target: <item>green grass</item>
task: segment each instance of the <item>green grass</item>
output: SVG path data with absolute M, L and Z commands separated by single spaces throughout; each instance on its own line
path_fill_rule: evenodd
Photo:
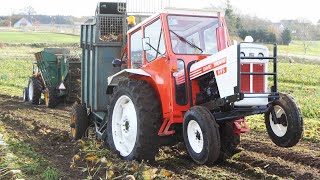
M 0 60 L 0 68 L 1 66 L 0 73 L 0 90 L 4 90 L 2 91 L 8 90 L 6 91 L 10 90 L 14 93 L 10 93 L 10 95 L 16 95 L 14 96 L 21 95 L 22 93 L 23 87 L 26 87 L 28 83 L 28 79 L 32 74 L 32 61 L 16 60 Z
M 289 93 L 293 95 L 297 100 L 302 110 L 304 117 L 311 118 L 320 118 L 320 65 L 297 64 L 283 63 L 279 63 L 278 71 L 279 91 Z
M 35 56 L 34 55 L 35 53 L 43 50 L 43 48 L 38 48 L 25 46 L 22 46 L 18 47 L 4 47 L 0 48 L 0 60 L 4 59 L 5 60 L 35 60 Z
M 301 41 L 293 41 L 288 45 L 290 46 L 282 45 L 278 45 L 278 51 L 281 53 L 301 54 L 306 54 L 304 53 L 303 42 Z M 311 41 L 311 45 L 308 47 L 306 55 L 320 56 L 320 41 Z
M 35 32 L 0 32 L 0 43 L 78 43 L 80 40 L 80 36 L 53 33 Z

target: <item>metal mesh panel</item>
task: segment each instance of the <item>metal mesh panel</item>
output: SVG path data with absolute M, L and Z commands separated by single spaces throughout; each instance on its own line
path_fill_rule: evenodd
M 100 16 L 99 19 L 100 25 L 100 29 L 99 40 L 105 42 L 122 42 L 123 40 L 123 30 L 124 18 L 122 17 L 101 16 Z
M 118 2 L 118 7 L 117 5 L 118 9 L 118 12 L 121 13 L 125 13 L 126 11 L 126 3 L 124 2 Z
M 170 6 L 170 0 L 126 0 L 126 12 L 130 14 L 152 14 L 157 12 L 163 8 Z M 121 7 L 122 7 L 123 3 L 124 0 L 118 0 L 118 8 Z

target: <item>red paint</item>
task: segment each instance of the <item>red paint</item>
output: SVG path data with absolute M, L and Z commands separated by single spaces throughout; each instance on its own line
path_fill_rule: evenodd
M 265 76 L 263 75 L 254 75 L 253 78 L 253 92 L 257 92 L 257 93 L 259 92 L 260 93 L 265 91 L 264 86 L 265 88 Z M 254 64 L 253 67 L 253 72 L 264 72 L 265 67 L 264 64 Z
M 241 92 L 250 92 L 250 75 L 241 75 Z M 241 72 L 250 72 L 250 64 L 241 64 Z
M 226 67 L 216 70 L 216 76 L 218 76 L 226 73 L 227 71 L 227 67 Z

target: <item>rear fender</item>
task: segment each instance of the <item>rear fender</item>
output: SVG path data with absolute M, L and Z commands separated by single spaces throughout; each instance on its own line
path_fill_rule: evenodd
M 114 87 L 118 85 L 119 82 L 123 79 L 125 79 L 132 75 L 138 75 L 147 77 L 151 77 L 151 75 L 143 70 L 141 69 L 125 69 L 121 71 L 109 77 L 108 76 L 108 81 L 107 94 L 112 94 L 113 90 Z

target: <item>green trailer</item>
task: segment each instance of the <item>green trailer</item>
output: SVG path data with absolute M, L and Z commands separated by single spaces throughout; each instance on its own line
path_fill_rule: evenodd
M 23 95 L 23 100 L 30 102 L 37 105 L 41 103 L 41 95 L 44 94 L 44 101 L 46 106 L 52 108 L 56 106 L 63 98 L 68 102 L 73 102 L 78 101 L 81 89 L 81 84 L 80 80 L 81 74 L 81 64 L 80 59 L 74 56 L 70 55 L 70 51 L 68 49 L 56 48 L 45 48 L 43 51 L 35 53 L 36 60 L 33 67 L 33 71 L 32 75 L 29 80 L 28 86 L 24 88 Z

